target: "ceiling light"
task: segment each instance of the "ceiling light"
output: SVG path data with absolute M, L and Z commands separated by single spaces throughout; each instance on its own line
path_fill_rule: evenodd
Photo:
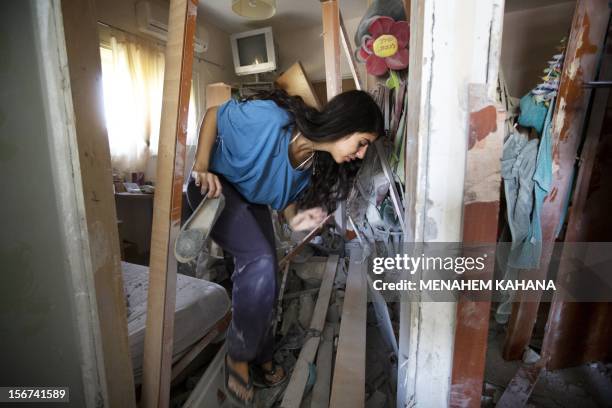
M 232 0 L 232 10 L 237 14 L 243 17 L 254 20 L 264 20 L 272 17 L 276 11 L 276 0 Z

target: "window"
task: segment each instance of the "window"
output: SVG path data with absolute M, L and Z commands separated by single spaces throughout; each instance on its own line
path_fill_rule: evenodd
M 100 48 L 101 55 L 105 114 L 112 164 L 114 169 L 124 174 L 146 171 L 148 161 L 157 155 L 163 91 L 164 52 L 161 47 L 138 40 L 127 39 L 112 35 L 109 42 Z M 196 144 L 196 99 L 192 88 L 189 107 L 187 144 Z M 154 179 L 153 173 L 149 179 Z

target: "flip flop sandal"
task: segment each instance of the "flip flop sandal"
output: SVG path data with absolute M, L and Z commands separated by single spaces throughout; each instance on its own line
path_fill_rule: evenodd
M 204 198 L 187 221 L 183 225 L 175 241 L 174 252 L 177 262 L 186 263 L 196 258 L 200 253 L 211 230 L 223 209 L 225 204 L 225 199 L 222 193 L 218 198 Z
M 225 375 L 224 387 L 227 395 L 231 401 L 233 405 L 237 407 L 241 407 L 250 408 L 254 406 L 254 401 L 255 395 L 253 394 L 252 400 L 244 400 L 235 392 L 229 387 L 229 380 L 230 376 L 243 388 L 248 392 L 253 388 L 252 376 L 249 371 L 249 378 L 248 382 L 245 382 L 240 374 L 231 368 L 228 363 L 227 356 L 226 354 L 224 361 L 224 377 Z
M 253 383 L 256 387 L 260 388 L 264 388 L 273 387 L 283 384 L 288 378 L 287 372 L 282 365 L 273 362 L 273 366 L 271 370 L 265 370 L 260 366 L 254 367 L 253 372 Z M 267 380 L 267 377 L 272 376 L 280 369 L 284 369 L 283 370 L 285 374 L 279 381 L 274 382 Z

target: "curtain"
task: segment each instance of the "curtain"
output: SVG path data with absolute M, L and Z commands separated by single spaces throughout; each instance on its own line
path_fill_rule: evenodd
M 103 82 L 104 102 L 112 165 L 115 170 L 125 175 L 131 172 L 144 172 L 149 158 L 157 154 L 163 89 L 164 53 L 160 47 L 121 35 L 112 35 L 108 46 L 101 48 Z

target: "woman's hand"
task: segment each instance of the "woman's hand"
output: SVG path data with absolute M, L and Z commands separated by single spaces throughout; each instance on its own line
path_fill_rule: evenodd
M 313 229 L 319 225 L 327 216 L 327 214 L 321 207 L 316 207 L 301 211 L 300 211 L 290 220 L 289 224 L 293 231 L 308 231 Z
M 193 170 L 191 174 L 195 181 L 195 185 L 199 187 L 203 196 L 207 194 L 207 198 L 215 198 L 219 197 L 222 191 L 222 187 L 220 182 L 218 176 L 212 173 L 205 171 L 197 171 Z

